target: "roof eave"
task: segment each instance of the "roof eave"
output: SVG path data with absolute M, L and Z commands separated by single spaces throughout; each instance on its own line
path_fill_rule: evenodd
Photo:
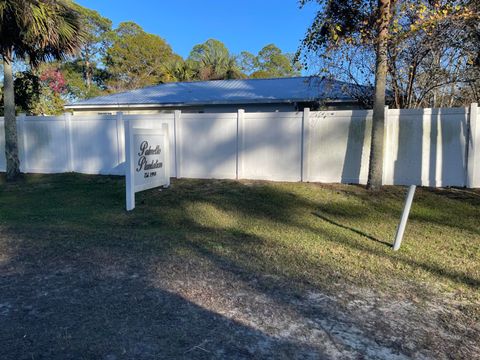
M 149 103 L 127 104 L 70 104 L 65 106 L 65 109 L 73 110 L 78 109 L 86 109 L 103 108 L 107 109 L 130 108 L 136 108 L 181 107 L 197 106 L 220 105 L 238 105 L 261 104 L 291 104 L 301 102 L 317 102 L 323 100 L 317 99 L 287 99 L 289 100 L 281 99 L 257 99 L 259 100 L 239 101 L 226 101 L 204 102 L 174 103 Z M 353 99 L 348 99 L 326 100 L 322 101 L 340 103 L 356 101 Z

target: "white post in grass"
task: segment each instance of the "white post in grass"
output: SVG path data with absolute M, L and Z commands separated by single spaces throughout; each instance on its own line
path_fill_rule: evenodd
M 395 240 L 393 246 L 393 250 L 396 251 L 400 248 L 408 219 L 412 204 L 416 188 L 416 185 L 411 185 L 409 188 L 406 199 L 401 219 L 399 225 L 397 229 Z

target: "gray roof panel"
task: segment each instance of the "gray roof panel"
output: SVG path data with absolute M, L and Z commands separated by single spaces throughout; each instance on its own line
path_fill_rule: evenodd
M 177 105 L 181 106 L 196 105 L 223 104 L 271 103 L 282 102 L 303 102 L 323 100 L 342 101 L 352 100 L 352 91 L 372 91 L 367 87 L 358 86 L 343 82 L 315 77 L 292 77 L 290 78 L 254 79 L 203 81 L 167 83 L 115 94 L 97 97 L 76 102 L 68 105 L 69 108 L 88 106 L 125 105 Z

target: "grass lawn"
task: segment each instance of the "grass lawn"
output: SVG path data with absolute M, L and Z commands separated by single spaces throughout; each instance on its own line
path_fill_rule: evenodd
M 480 352 L 480 192 L 460 189 L 436 190 L 418 189 L 401 250 L 395 253 L 390 248 L 403 205 L 405 188 L 388 187 L 373 196 L 358 186 L 211 180 L 174 180 L 169 190 L 150 190 L 137 194 L 137 207 L 131 214 L 124 211 L 125 191 L 123 177 L 64 175 L 29 176 L 17 183 L 0 185 L 0 336 L 5 358 L 111 359 L 150 358 L 360 358 L 475 358 Z

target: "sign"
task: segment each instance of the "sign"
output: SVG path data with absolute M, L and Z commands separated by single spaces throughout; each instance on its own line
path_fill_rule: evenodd
M 169 149 L 168 128 L 168 124 L 163 124 L 161 129 L 155 129 L 135 128 L 130 120 L 125 122 L 126 166 L 126 207 L 127 211 L 133 210 L 135 206 L 135 193 L 141 191 L 161 186 L 170 186 L 170 164 Z

